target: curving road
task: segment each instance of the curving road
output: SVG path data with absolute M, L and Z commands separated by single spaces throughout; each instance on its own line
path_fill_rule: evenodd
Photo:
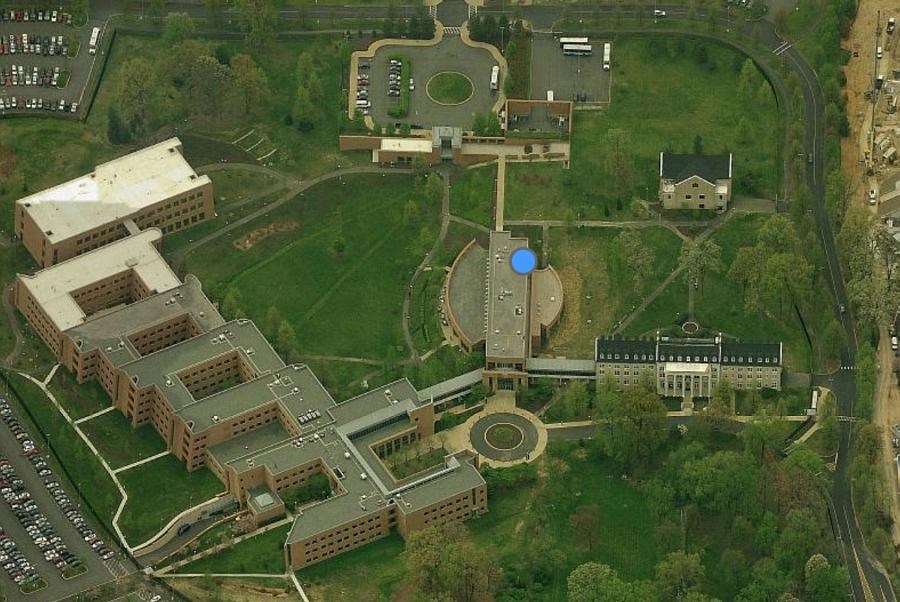
M 825 151 L 824 96 L 815 72 L 794 46 L 781 53 L 786 67 L 797 74 L 802 92 L 806 117 L 805 148 L 815 159 L 807 165 L 807 181 L 813 198 L 813 212 L 825 252 L 827 267 L 835 298 L 834 310 L 844 328 L 849 344 L 842 358 L 842 369 L 833 374 L 814 377 L 814 384 L 827 384 L 836 395 L 841 415 L 851 417 L 856 393 L 853 367 L 856 359 L 857 345 L 854 323 L 837 254 L 834 236 L 825 210 Z M 867 551 L 852 505 L 849 471 L 851 448 L 852 422 L 841 422 L 841 437 L 832 492 L 832 523 L 849 572 L 853 596 L 857 600 L 895 601 L 896 597 L 888 579 Z M 537 30 L 551 30 L 564 9 L 569 18 L 602 16 L 611 14 L 636 15 L 637 6 L 568 5 L 564 8 L 557 6 L 522 6 L 516 8 Z M 377 18 L 387 16 L 387 6 L 310 6 L 301 10 L 306 19 L 325 19 L 349 17 Z M 737 48 L 754 58 L 773 83 L 783 111 L 789 108 L 783 79 L 761 62 L 761 53 L 744 47 L 722 34 L 693 32 L 694 36 L 713 38 Z M 438 7 L 438 19 L 450 26 L 462 25 L 467 15 L 465 4 L 460 0 L 445 0 Z M 770 22 L 763 20 L 757 24 L 758 44 L 769 52 L 784 42 Z M 179 1 L 166 3 L 166 10 L 187 12 L 193 15 L 206 15 L 206 7 L 198 2 Z M 121 11 L 114 0 L 96 0 L 92 4 L 93 16 L 98 17 Z M 726 14 L 719 16 L 719 27 L 742 28 L 749 36 L 752 25 Z M 688 7 L 659 4 L 655 7 L 666 11 L 670 17 L 688 17 Z M 631 31 L 646 35 L 684 35 L 683 31 L 654 28 Z M 300 17 L 300 10 L 281 9 L 288 27 Z M 410 15 L 416 6 L 396 6 L 397 15 Z M 705 12 L 697 10 L 697 22 L 706 22 Z M 644 7 L 646 21 L 650 22 L 649 10 Z M 624 33 L 622 28 L 605 33 Z M 132 4 L 130 11 L 137 12 L 137 6 Z M 491 9 L 483 12 L 500 12 Z

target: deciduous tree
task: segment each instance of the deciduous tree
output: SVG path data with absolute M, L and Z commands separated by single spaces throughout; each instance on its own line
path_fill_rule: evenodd
M 574 513 L 569 516 L 569 524 L 572 529 L 574 536 L 588 546 L 588 554 L 592 554 L 594 542 L 596 537 L 600 522 L 600 515 L 599 506 L 594 504 L 578 506 Z
M 165 21 L 162 39 L 166 45 L 171 46 L 182 42 L 187 39 L 191 38 L 194 34 L 195 29 L 193 20 L 187 13 L 181 12 L 167 14 Z
M 677 600 L 684 599 L 688 594 L 699 590 L 705 578 L 705 570 L 699 555 L 694 553 L 690 554 L 680 551 L 669 553 L 656 567 L 656 584 L 664 600 Z

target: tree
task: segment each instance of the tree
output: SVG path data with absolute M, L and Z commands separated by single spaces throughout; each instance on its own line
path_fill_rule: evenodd
M 163 15 L 165 10 L 165 0 L 150 0 L 148 10 L 148 16 L 152 19 L 156 20 L 161 19 Z
M 190 78 L 187 85 L 187 93 L 192 104 L 201 109 L 204 113 L 216 118 L 221 118 L 225 104 L 224 100 L 231 88 L 233 77 L 230 68 L 226 65 L 222 65 L 214 56 L 204 55 L 198 58 L 190 68 Z
M 589 554 L 592 554 L 593 547 L 600 521 L 600 517 L 599 506 L 594 504 L 578 506 L 574 513 L 569 516 L 569 524 L 575 536 L 583 541 L 587 546 Z
M 221 313 L 225 316 L 232 319 L 237 319 L 247 317 L 242 306 L 243 301 L 240 291 L 237 287 L 232 286 L 227 289 L 222 302 Z
M 114 145 L 125 144 L 131 140 L 131 135 L 127 126 L 123 121 L 118 111 L 114 105 L 110 105 L 108 111 L 107 136 L 110 143 Z
M 616 237 L 621 247 L 629 268 L 632 272 L 634 285 L 636 289 L 640 289 L 647 282 L 646 277 L 651 270 L 655 262 L 655 252 L 652 246 L 644 244 L 637 230 L 633 229 L 625 229 Z
M 689 239 L 683 244 L 679 259 L 679 265 L 684 270 L 691 285 L 698 287 L 702 286 L 703 278 L 707 273 L 721 271 L 721 249 L 717 243 L 707 237 L 699 240 Z
M 809 509 L 794 509 L 788 512 L 785 522 L 773 549 L 774 558 L 780 566 L 794 574 L 798 574 L 802 567 L 803 559 L 808 558 L 817 544 L 821 543 L 824 535 L 821 524 Z
M 491 593 L 497 581 L 498 571 L 496 564 L 483 549 L 468 541 L 468 532 L 458 521 L 430 525 L 409 535 L 406 542 L 405 557 L 410 573 L 416 576 L 420 592 L 434 599 L 462 602 L 472 602 Z
M 451 600 L 458 602 L 472 602 L 490 596 L 496 584 L 499 574 L 498 566 L 487 554 L 483 548 L 467 540 L 463 540 L 449 545 L 444 551 L 440 571 L 442 583 L 442 592 L 448 593 Z
M 176 13 L 170 13 L 166 16 L 165 21 L 162 38 L 164 43 L 169 46 L 175 45 L 193 37 L 195 29 L 193 20 L 187 13 L 181 12 Z
M 242 113 L 250 112 L 259 105 L 261 98 L 267 94 L 268 81 L 264 72 L 248 54 L 236 54 L 230 58 L 230 65 L 233 77 L 234 94 L 238 101 L 238 110 Z
M 752 60 L 748 58 L 743 63 L 739 77 L 737 89 L 738 98 L 745 104 L 752 104 L 755 100 L 755 95 L 759 81 L 759 74 L 757 69 Z
M 267 311 L 265 317 L 265 328 L 264 332 L 270 339 L 276 336 L 283 319 L 277 307 L 272 304 Z
M 832 394 L 820 396 L 818 403 L 816 420 L 819 425 L 819 432 L 825 449 L 836 451 L 838 446 L 840 432 L 835 402 Z
M 846 593 L 848 581 L 847 570 L 843 567 L 831 567 L 826 557 L 821 554 L 815 554 L 810 557 L 805 566 L 804 574 L 805 580 L 805 591 L 808 599 L 818 602 L 839 602 L 846 599 Z
M 212 22 L 217 25 L 221 23 L 221 22 L 225 0 L 203 0 Z
M 569 420 L 582 418 L 586 415 L 589 401 L 589 394 L 586 386 L 583 381 L 573 380 L 566 388 L 558 402 L 562 410 L 562 417 Z
M 337 236 L 332 243 L 332 247 L 336 254 L 341 255 L 345 252 L 346 248 L 346 239 L 342 236 Z
M 693 154 L 698 155 L 703 155 L 703 140 L 701 135 L 697 134 L 693 140 Z
M 670 513 L 674 507 L 675 492 L 670 484 L 658 478 L 654 478 L 649 480 L 641 487 L 641 491 L 648 506 L 656 521 L 659 521 Z
M 652 602 L 656 597 L 650 585 L 642 583 L 629 584 L 618 576 L 617 572 L 606 565 L 595 562 L 588 562 L 577 567 L 569 574 L 567 581 L 568 602 Z
M 125 61 L 119 71 L 114 85 L 116 102 L 119 112 L 132 135 L 139 137 L 148 132 L 154 125 L 152 117 L 158 108 L 157 104 L 159 88 L 157 82 L 156 71 L 148 61 L 140 57 L 136 57 Z
M 680 474 L 680 487 L 684 495 L 699 506 L 723 513 L 741 513 L 755 507 L 757 470 L 747 456 L 732 451 L 720 451 L 685 463 Z
M 256 46 L 263 46 L 269 41 L 277 31 L 279 23 L 279 7 L 276 0 L 235 0 L 239 23 L 246 36 L 247 43 Z
M 467 535 L 465 528 L 458 522 L 448 522 L 429 525 L 424 528 L 409 534 L 406 540 L 405 550 L 404 554 L 409 572 L 416 577 L 420 591 L 426 594 L 437 594 L 441 585 L 440 570 L 443 552 L 446 546 L 463 540 Z
M 718 426 L 722 422 L 734 415 L 734 392 L 730 384 L 727 379 L 721 379 L 718 383 L 711 396 L 705 413 L 705 417 L 712 422 L 714 426 Z
M 678 551 L 668 554 L 656 567 L 656 579 L 657 587 L 665 600 L 676 600 L 685 598 L 689 592 L 698 591 L 705 577 L 705 570 L 698 554 L 688 554 L 682 551 Z
M 278 327 L 276 341 L 276 345 L 281 352 L 292 358 L 296 355 L 298 344 L 297 338 L 293 327 L 287 321 L 283 320 Z
M 665 426 L 666 408 L 654 390 L 644 386 L 630 387 L 621 395 L 608 395 L 598 396 L 598 405 L 602 415 L 599 427 L 607 430 L 606 436 L 599 437 L 600 445 L 607 454 L 624 464 L 636 463 L 648 457 L 660 447 L 667 435 Z
M 743 295 L 744 306 L 748 313 L 755 313 L 762 308 L 762 272 L 760 266 L 765 264 L 766 251 L 762 246 L 758 245 L 752 247 L 742 247 L 738 249 L 727 275 L 728 279 L 738 284 Z

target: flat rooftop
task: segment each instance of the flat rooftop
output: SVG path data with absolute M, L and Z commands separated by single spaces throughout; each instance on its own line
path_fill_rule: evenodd
M 182 283 L 159 253 L 155 245 L 163 236 L 158 228 L 152 228 L 109 244 L 42 270 L 32 276 L 19 275 L 19 280 L 29 291 L 58 330 L 65 331 L 84 323 L 88 317 L 72 296 L 72 293 L 106 278 L 130 271 L 152 292 L 159 293 L 179 287 Z
M 431 140 L 410 138 L 382 138 L 380 148 L 380 150 L 385 151 L 420 153 L 430 154 L 434 148 Z
M 109 361 L 116 367 L 139 358 L 140 354 L 130 342 L 129 337 L 157 324 L 164 323 L 184 315 L 190 315 L 204 332 L 222 325 L 225 321 L 202 291 L 199 280 L 188 274 L 183 285 L 174 288 L 91 318 L 82 324 L 66 331 L 83 353 L 102 348 Z
M 469 345 L 474 345 L 485 339 L 485 309 L 487 300 L 486 277 L 488 251 L 475 242 L 469 245 L 457 259 L 450 274 L 448 285 L 448 303 L 451 314 L 462 333 L 468 340 Z
M 488 357 L 516 359 L 525 358 L 529 355 L 529 286 L 530 276 L 521 275 L 513 271 L 509 256 L 518 248 L 528 248 L 528 240 L 524 238 L 515 238 L 507 231 L 492 231 L 490 237 L 490 245 L 488 259 L 488 284 L 486 345 L 485 352 Z
M 160 201 L 177 196 L 210 182 L 208 176 L 198 176 L 181 154 L 182 144 L 178 138 L 172 138 L 97 166 L 93 172 L 18 200 L 16 204 L 25 206 L 30 216 L 53 243 L 65 240 L 104 224 L 117 221 Z

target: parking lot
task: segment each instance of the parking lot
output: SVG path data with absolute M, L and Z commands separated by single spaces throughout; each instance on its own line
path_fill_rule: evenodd
M 533 41 L 531 99 L 546 99 L 548 90 L 553 90 L 555 100 L 577 100 L 581 102 L 602 104 L 609 102 L 611 76 L 615 68 L 615 45 L 612 46 L 613 69 L 609 72 L 603 69 L 603 40 L 589 40 L 593 48 L 592 56 L 567 56 L 563 54 L 558 39 L 548 34 L 535 34 Z
M 68 23 L 68 14 L 57 10 L 56 23 L 52 21 L 53 11 L 34 7 L 28 9 L 28 21 L 24 19 L 25 11 L 20 8 L 8 6 L 0 9 L 0 116 L 27 111 L 60 111 L 60 101 L 64 102 L 64 110 L 71 113 L 71 103 L 80 103 L 95 56 L 88 52 L 92 23 L 77 29 Z M 67 72 L 70 76 L 64 87 L 58 87 Z M 53 85 L 54 77 L 57 78 L 57 85 Z
M 488 51 L 465 45 L 458 36 L 447 35 L 438 45 L 426 47 L 418 46 L 388 46 L 380 48 L 371 60 L 368 72 L 370 80 L 369 88 L 370 112 L 375 122 L 382 125 L 393 123 L 406 123 L 421 127 L 448 126 L 471 128 L 475 113 L 489 113 L 497 97 L 490 89 L 491 68 L 496 64 Z M 466 75 L 474 84 L 474 93 L 467 101 L 459 105 L 443 106 L 430 101 L 426 91 L 426 83 L 432 75 L 445 71 L 455 71 Z M 398 119 L 388 116 L 388 109 L 398 101 L 388 95 L 389 56 L 399 54 L 409 57 L 412 77 L 416 87 L 410 94 L 409 113 L 407 117 Z
M 79 505 L 58 483 L 60 479 L 49 465 L 43 453 L 5 399 L 0 399 L 0 495 L 0 520 L 4 533 L 0 537 L 0 577 L 7 600 L 56 600 L 114 579 L 112 570 L 121 575 L 124 569 L 111 548 L 89 524 Z M 13 578 L 23 581 L 18 575 L 33 572 L 47 584 L 46 588 L 27 596 L 21 593 Z M 80 564 L 88 570 L 68 580 L 62 575 L 70 576 Z M 23 560 L 16 558 L 14 551 L 20 552 Z

